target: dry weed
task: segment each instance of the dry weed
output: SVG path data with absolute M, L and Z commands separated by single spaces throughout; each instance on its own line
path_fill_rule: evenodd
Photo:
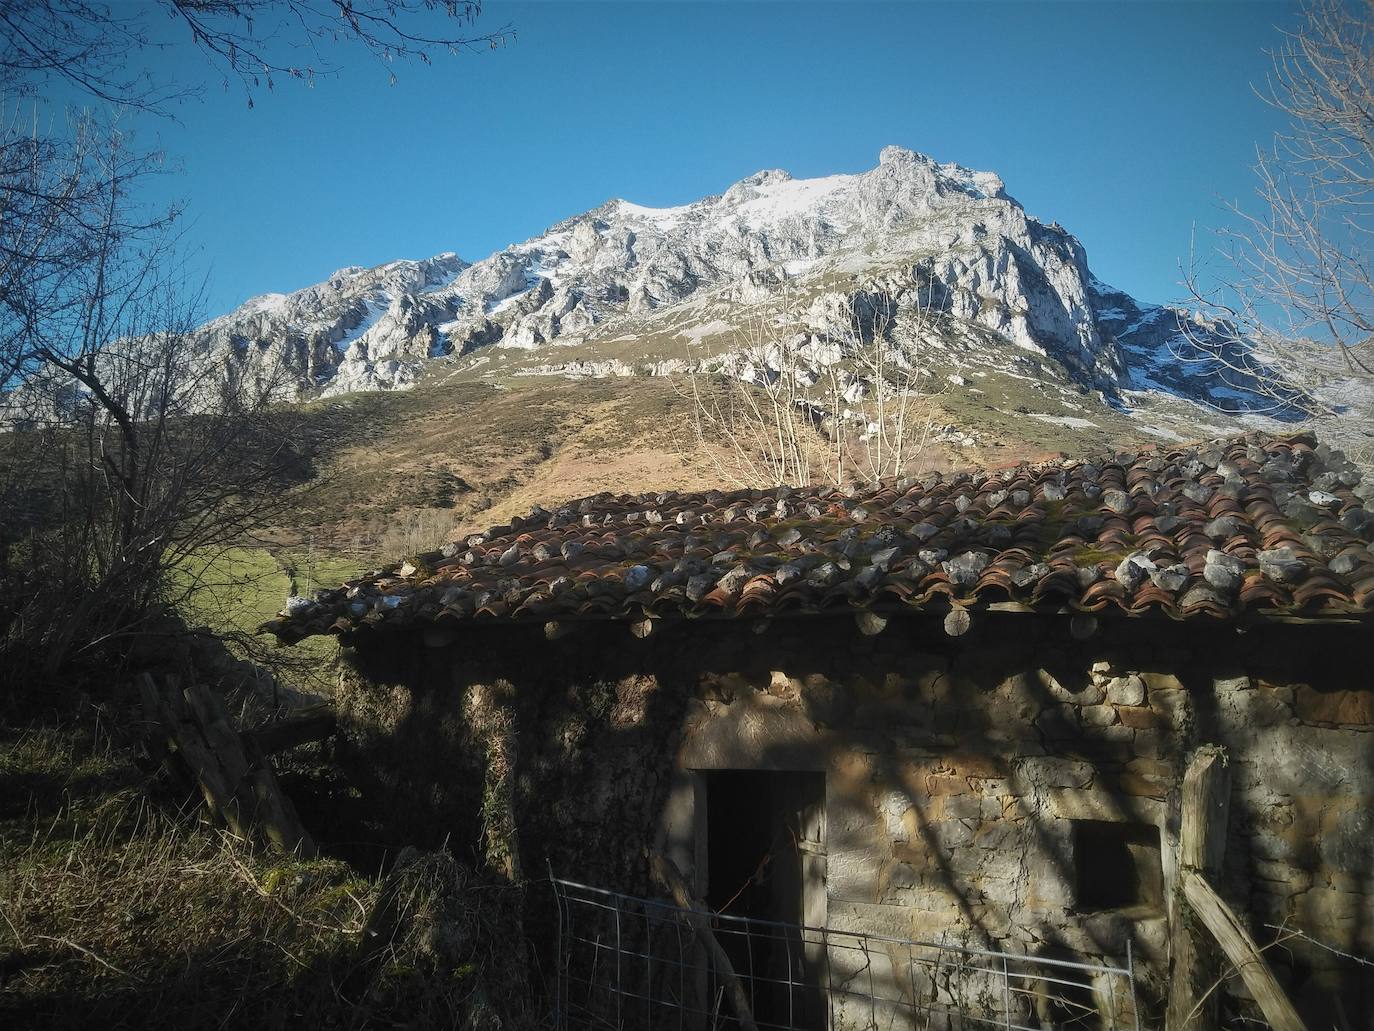
M 70 729 L 41 728 L 0 735 L 0 1023 L 7 1028 L 48 1027 L 78 1028 L 505 1027 L 524 1023 L 529 1001 L 515 889 L 485 884 L 446 854 L 409 855 L 385 881 L 360 875 L 339 859 L 296 860 L 258 849 L 165 802 L 166 790 L 134 763 L 134 753 Z

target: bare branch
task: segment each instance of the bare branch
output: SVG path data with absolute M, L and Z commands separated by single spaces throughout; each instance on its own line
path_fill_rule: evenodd
M 805 486 L 819 481 L 839 485 L 855 480 L 872 483 L 921 472 L 930 440 L 936 394 L 929 386 L 920 352 L 929 335 L 938 331 L 927 306 L 918 302 L 902 308 L 888 290 L 872 286 L 843 301 L 843 314 L 824 310 L 835 298 L 822 298 L 805 309 L 800 298 L 787 298 L 778 314 L 755 313 L 724 354 L 700 354 L 690 345 L 687 354 L 687 385 L 681 394 L 691 405 L 697 450 L 709 457 L 724 480 L 743 486 Z
M 318 78 L 339 72 L 329 53 L 345 46 L 358 47 L 383 64 L 394 82 L 394 65 L 403 62 L 431 63 L 436 56 L 501 46 L 515 35 L 508 25 L 487 32 L 475 29 L 481 10 L 481 0 L 168 0 L 126 5 L 108 5 L 87 0 L 0 0 L 0 95 L 38 97 L 57 81 L 92 99 L 123 108 L 166 114 L 172 103 L 196 92 L 195 84 L 158 81 L 152 73 L 155 52 L 167 47 L 155 17 L 160 10 L 169 24 L 189 31 L 189 39 L 224 83 L 237 82 L 250 106 L 256 93 L 274 88 L 277 78 L 289 78 L 312 84 Z
M 1226 270 L 1217 289 L 1204 289 L 1196 256 L 1191 257 L 1184 278 L 1193 302 L 1207 316 L 1200 327 L 1185 327 L 1179 356 L 1248 382 L 1264 400 L 1261 411 L 1289 418 L 1330 419 L 1343 415 L 1356 383 L 1367 393 L 1374 390 L 1374 192 L 1374 0 L 1308 0 L 1303 25 L 1271 53 L 1272 71 L 1259 96 L 1290 120 L 1268 147 L 1256 148 L 1256 205 L 1231 204 L 1235 225 L 1221 233 L 1217 257 Z M 1374 441 L 1352 438 L 1351 445 L 1374 456 Z M 1349 419 L 1333 427 L 1339 436 Z

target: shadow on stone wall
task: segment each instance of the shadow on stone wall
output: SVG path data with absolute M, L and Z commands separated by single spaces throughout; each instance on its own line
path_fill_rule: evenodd
M 1152 1021 L 1167 983 L 1167 897 L 1153 910 L 1086 911 L 1076 903 L 1072 821 L 1130 822 L 1158 827 L 1167 886 L 1178 832 L 1178 786 L 1190 750 L 1205 741 L 1222 744 L 1235 768 L 1223 893 L 1262 945 L 1279 935 L 1267 925 L 1302 930 L 1336 950 L 1374 954 L 1374 695 L 1364 677 L 1372 647 L 1360 627 L 1284 626 L 1237 631 L 1141 620 L 1108 622 L 1087 642 L 1070 638 L 1066 620 L 1037 616 L 980 614 L 970 634 L 951 640 L 932 617 L 896 616 L 879 636 L 865 637 L 848 617 L 779 620 L 763 628 L 742 622 L 665 624 L 641 641 L 619 623 L 591 624 L 551 642 L 539 626 L 462 627 L 442 647 L 426 647 L 420 632 L 393 631 L 355 638 L 340 703 L 347 734 L 340 756 L 378 815 L 377 832 L 396 844 L 441 845 L 481 861 L 493 806 L 486 745 L 472 727 L 474 691 L 504 707 L 513 721 L 512 808 L 524 874 L 535 879 L 550 865 L 559 875 L 638 894 L 651 894 L 642 850 L 658 838 L 677 763 L 713 732 L 733 736 L 740 769 L 826 768 L 830 782 L 831 920 L 886 921 L 875 930 L 928 939 L 955 931 L 986 947 L 1048 955 L 1066 951 L 1123 961 L 1127 939 L 1140 962 Z M 1303 939 L 1290 937 L 1268 955 L 1313 1026 L 1350 1026 L 1374 1008 L 1369 971 Z M 549 915 L 533 905 L 527 913 L 532 941 L 551 941 Z

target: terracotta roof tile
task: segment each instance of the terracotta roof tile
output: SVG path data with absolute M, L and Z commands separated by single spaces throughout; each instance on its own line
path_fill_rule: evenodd
M 440 621 L 772 615 L 882 607 L 934 608 L 1014 602 L 1033 609 L 1161 614 L 1176 618 L 1247 619 L 1287 615 L 1340 618 L 1374 617 L 1374 512 L 1367 512 L 1357 470 L 1306 435 L 1283 439 L 1254 434 L 1225 441 L 997 471 L 936 475 L 866 490 L 817 488 L 591 497 L 517 519 L 429 555 L 298 602 L 265 628 L 288 640 L 315 634 Z

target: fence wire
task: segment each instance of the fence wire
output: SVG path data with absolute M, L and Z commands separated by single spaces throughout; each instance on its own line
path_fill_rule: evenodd
M 714 913 L 708 915 L 713 934 L 729 958 L 760 1031 L 1140 1031 L 1129 945 L 1124 967 L 978 949 L 950 942 L 929 942 Z M 726 982 L 695 933 L 686 911 L 669 901 L 647 899 L 551 877 L 557 912 L 557 1026 L 568 1031 L 736 1031 L 740 1026 Z

